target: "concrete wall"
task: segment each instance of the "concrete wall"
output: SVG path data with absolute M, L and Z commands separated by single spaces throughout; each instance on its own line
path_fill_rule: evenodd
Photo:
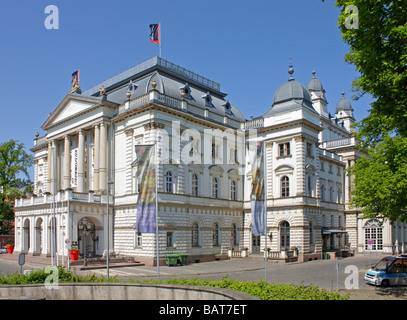
M 21 285 L 4 285 L 0 286 L 0 300 L 9 299 L 35 299 L 58 300 L 259 300 L 257 298 L 245 293 L 228 289 L 199 286 L 178 285 L 166 284 L 134 283 L 65 283 L 58 284 L 53 288 L 48 288 L 43 284 Z

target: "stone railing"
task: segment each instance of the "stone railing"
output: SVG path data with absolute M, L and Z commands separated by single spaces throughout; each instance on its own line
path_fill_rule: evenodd
M 92 192 L 86 193 L 78 193 L 71 190 L 64 191 L 60 191 L 55 194 L 55 200 L 52 194 L 47 193 L 41 196 L 34 196 L 30 198 L 23 198 L 15 200 L 15 208 L 30 206 L 47 204 L 51 204 L 55 201 L 55 202 L 68 201 L 78 202 L 95 203 L 102 203 L 107 204 L 107 195 L 96 195 Z M 113 203 L 113 198 L 114 197 L 110 196 L 109 203 Z
M 245 130 L 252 129 L 260 128 L 264 127 L 264 118 L 256 118 L 242 123 L 242 129 L 247 129 Z
M 333 148 L 337 148 L 347 146 L 356 146 L 356 141 L 355 137 L 349 137 L 351 138 L 346 138 L 342 139 L 327 141 L 322 142 L 321 147 L 325 149 Z

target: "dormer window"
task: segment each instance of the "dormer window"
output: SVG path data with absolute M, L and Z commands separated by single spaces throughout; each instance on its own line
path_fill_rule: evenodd
M 228 114 L 233 115 L 232 111 L 231 110 L 231 103 L 230 105 L 229 101 L 228 101 L 223 105 L 225 109 L 225 113 Z
M 209 92 L 208 92 L 203 96 L 201 97 L 203 98 L 205 102 L 205 106 L 210 107 L 214 108 L 212 107 L 214 107 L 212 103 L 212 98 Z
M 191 89 L 187 83 L 182 87 L 180 89 L 183 93 L 184 91 L 185 97 L 185 99 L 193 100 L 192 96 L 191 95 Z
M 132 93 L 136 90 L 138 86 L 134 83 L 133 82 L 131 79 L 128 86 L 128 91 Z

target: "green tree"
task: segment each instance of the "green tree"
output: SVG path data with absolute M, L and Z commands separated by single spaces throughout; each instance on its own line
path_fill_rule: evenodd
M 407 139 L 400 136 L 391 137 L 387 136 L 376 147 L 368 149 L 368 155 L 358 160 L 351 169 L 351 173 L 354 174 L 355 187 L 353 191 L 353 204 L 361 208 L 366 217 L 374 217 L 387 218 L 393 221 L 398 219 L 407 223 L 407 216 L 406 212 L 407 202 Z
M 345 61 L 355 65 L 356 70 L 360 72 L 360 77 L 352 82 L 352 89 L 356 94 L 353 98 L 357 100 L 365 94 L 370 94 L 374 99 L 367 117 L 355 125 L 357 138 L 362 149 L 367 150 L 368 156 L 360 160 L 351 169 L 349 173 L 355 175 L 355 185 L 353 193 L 353 204 L 360 207 L 367 216 L 376 216 L 407 221 L 407 179 L 407 167 L 406 163 L 407 153 L 407 19 L 407 4 L 405 0 L 377 0 L 373 1 L 359 0 L 337 0 L 335 5 L 341 8 L 341 12 L 338 22 L 344 42 L 349 45 L 349 51 L 345 56 Z
M 0 224 L 4 227 L 10 221 L 14 219 L 13 204 L 16 198 L 32 193 L 33 186 L 29 177 L 28 168 L 32 165 L 33 157 L 25 152 L 23 143 L 19 143 L 13 139 L 7 142 L 0 143 Z M 2 232 L 5 232 L 4 228 L 2 228 Z

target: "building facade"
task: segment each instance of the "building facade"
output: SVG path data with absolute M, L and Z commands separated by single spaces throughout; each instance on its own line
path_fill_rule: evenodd
M 271 259 L 308 261 L 322 258 L 325 252 L 364 252 L 367 248 L 367 239 L 374 239 L 374 250 L 386 252 L 403 251 L 407 236 L 405 224 L 363 219 L 359 209 L 349 207 L 352 178 L 344 171 L 361 157 L 351 133 L 351 125 L 354 121 L 352 106 L 344 95 L 336 106 L 334 117 L 329 112 L 324 88 L 314 72 L 306 87 L 294 79 L 294 69 L 290 66 L 288 80 L 276 91 L 271 108 L 261 116 L 247 120 L 234 104 L 229 102 L 217 83 L 158 57 L 154 57 L 83 92 L 77 84 L 49 116 L 41 128 L 47 133 L 34 139 L 34 197 L 15 201 L 15 251 L 36 255 L 52 256 L 55 248 L 59 256 L 67 255 L 66 239 L 77 242 L 82 254 L 103 257 L 109 244 L 109 253 L 153 264 L 156 260 L 156 234 L 139 234 L 135 227 L 137 220 L 137 201 L 139 194 L 135 145 L 152 144 L 157 145 L 158 235 L 160 262 L 164 262 L 165 254 L 180 252 L 188 254 L 190 261 L 205 261 L 227 258 L 233 247 L 235 254 L 264 254 L 266 242 L 264 237 L 253 236 L 250 203 L 253 156 L 252 141 L 264 141 L 267 203 L 267 251 Z

